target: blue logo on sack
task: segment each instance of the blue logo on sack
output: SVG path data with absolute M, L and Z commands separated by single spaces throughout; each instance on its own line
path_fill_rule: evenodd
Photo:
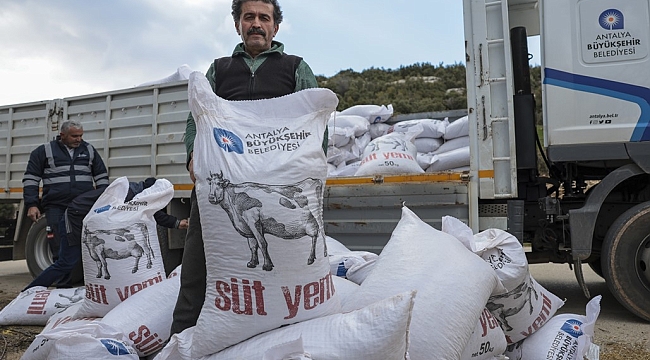
M 110 210 L 111 206 L 109 205 L 105 205 L 105 206 L 98 208 L 94 210 L 93 211 L 98 214 L 106 211 Z
M 583 335 L 583 332 L 581 328 L 582 322 L 579 321 L 574 319 L 572 319 L 565 322 L 561 329 L 563 331 L 575 338 L 577 338 L 582 335 Z
M 234 152 L 238 154 L 244 154 L 244 146 L 242 140 L 238 136 L 231 132 L 224 129 L 214 128 L 213 133 L 215 139 L 218 145 L 226 151 L 229 152 Z
M 126 355 L 131 354 L 131 353 L 122 342 L 117 341 L 112 339 L 101 339 L 100 341 L 106 348 L 110 354 L 115 355 Z
M 624 16 L 622 12 L 616 9 L 608 9 L 601 13 L 599 21 L 601 27 L 607 30 L 619 30 L 624 29 Z

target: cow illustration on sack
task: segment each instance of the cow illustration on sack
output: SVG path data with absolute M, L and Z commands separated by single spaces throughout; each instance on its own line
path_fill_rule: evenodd
M 316 257 L 315 251 L 318 238 L 322 238 L 324 247 L 324 257 L 327 257 L 327 249 L 321 223 L 322 219 L 320 214 L 314 212 L 315 209 L 322 209 L 322 202 L 323 180 L 308 178 L 291 185 L 271 185 L 249 182 L 234 184 L 224 178 L 222 172 L 216 173 L 211 172 L 207 180 L 210 187 L 208 201 L 213 205 L 220 205 L 229 217 L 233 226 L 238 233 L 247 239 L 251 254 L 250 260 L 247 264 L 247 268 L 255 268 L 259 263 L 258 252 L 260 248 L 264 259 L 263 270 L 271 271 L 274 267 L 268 251 L 268 243 L 264 234 L 270 234 L 277 237 L 288 240 L 298 239 L 307 236 L 311 238 L 311 249 L 307 264 L 313 264 Z M 319 203 L 317 207 L 310 207 L 310 197 L 303 193 L 312 191 Z
M 538 300 L 539 296 L 532 283 L 532 279 L 529 274 L 526 280 L 512 290 L 504 294 L 496 295 L 491 296 L 486 306 L 498 319 L 505 331 L 512 331 L 513 327 L 508 322 L 508 317 L 519 314 L 521 311 L 528 310 L 528 315 L 532 315 L 534 310 L 533 301 L 533 295 L 536 301 Z M 506 308 L 504 304 L 498 302 L 501 298 L 511 302 L 516 299 L 515 306 L 508 308 Z M 528 309 L 524 308 L 528 305 Z
M 72 295 L 63 294 L 63 293 L 58 294 L 58 296 L 66 299 L 69 301 L 66 303 L 55 302 L 55 308 L 60 309 L 66 309 L 71 306 L 82 301 L 85 297 L 85 287 L 79 287 L 74 289 L 74 291 Z
M 85 225 L 82 241 L 86 246 L 92 259 L 96 262 L 98 268 L 97 279 L 103 276 L 107 281 L 111 276 L 108 269 L 106 259 L 122 260 L 130 257 L 134 257 L 135 261 L 132 273 L 138 272 L 140 258 L 145 254 L 147 258 L 146 266 L 149 270 L 152 266 L 152 258 L 154 258 L 154 254 L 150 244 L 148 228 L 146 224 L 140 222 L 132 225 L 128 228 L 118 228 L 110 230 L 100 230 L 90 231 Z M 141 234 L 141 240 L 136 240 L 136 234 Z

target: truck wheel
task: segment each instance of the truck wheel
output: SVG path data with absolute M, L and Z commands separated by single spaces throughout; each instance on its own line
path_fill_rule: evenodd
M 52 255 L 46 236 L 46 230 L 47 222 L 44 215 L 37 222 L 32 224 L 28 233 L 25 248 L 26 260 L 30 273 L 34 278 L 54 262 Z M 78 286 L 83 285 L 84 281 L 83 265 L 83 261 L 80 261 L 71 272 L 70 285 Z
M 53 263 L 53 258 L 46 236 L 46 230 L 47 222 L 45 216 L 42 216 L 37 222 L 33 223 L 28 232 L 25 247 L 25 253 L 27 265 L 31 275 L 34 277 L 38 276 L 42 271 Z
M 612 293 L 623 306 L 636 315 L 650 322 L 650 202 L 645 202 L 630 209 L 617 218 L 608 231 L 604 242 L 601 256 L 603 273 L 609 288 Z

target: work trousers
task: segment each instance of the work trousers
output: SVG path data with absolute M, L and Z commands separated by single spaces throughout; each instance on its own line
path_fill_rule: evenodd
M 65 233 L 65 227 L 61 228 L 62 229 L 60 232 L 59 223 L 63 216 L 66 209 L 65 207 L 51 206 L 47 206 L 45 210 L 45 214 L 47 225 L 51 228 L 54 235 L 54 239 L 48 240 L 48 244 L 50 248 L 54 261 L 56 261 L 58 257 L 60 245 L 61 237 L 61 233 Z
M 62 216 L 59 221 L 56 227 L 60 239 L 58 259 L 50 266 L 41 272 L 24 290 L 36 286 L 41 286 L 48 287 L 55 283 L 68 283 L 61 280 L 67 279 L 72 271 L 79 262 L 81 258 L 81 245 L 70 246 L 68 243 L 65 222 L 65 217 Z
M 180 279 L 180 288 L 176 304 L 173 313 L 173 318 L 170 335 L 181 332 L 186 329 L 195 325 L 203 305 L 206 292 L 206 264 L 204 246 L 202 234 L 199 210 L 195 187 L 191 193 L 191 207 L 189 225 L 185 240 Z

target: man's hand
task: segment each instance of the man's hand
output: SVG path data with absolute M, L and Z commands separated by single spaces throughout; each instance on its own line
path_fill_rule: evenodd
M 187 229 L 189 225 L 189 220 L 187 219 L 182 219 L 179 224 L 178 229 Z
M 190 177 L 192 182 L 195 183 L 196 180 L 194 175 L 193 168 L 193 151 L 190 155 L 190 159 L 188 168 Z
M 34 222 L 36 222 L 41 216 L 41 214 L 39 208 L 35 206 L 33 206 L 28 209 L 27 216 Z

